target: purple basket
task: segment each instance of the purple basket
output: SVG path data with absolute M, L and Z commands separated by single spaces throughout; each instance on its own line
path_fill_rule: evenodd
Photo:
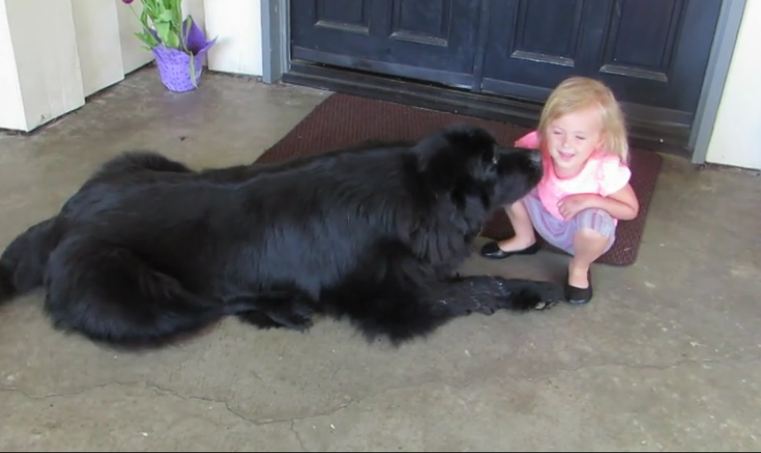
M 172 91 L 179 92 L 183 92 L 195 89 L 199 83 L 203 69 L 203 56 L 205 52 L 201 52 L 193 56 L 194 60 L 194 68 L 195 74 L 191 74 L 190 55 L 181 50 L 167 47 L 160 45 L 152 49 L 156 60 L 161 80 L 165 87 Z

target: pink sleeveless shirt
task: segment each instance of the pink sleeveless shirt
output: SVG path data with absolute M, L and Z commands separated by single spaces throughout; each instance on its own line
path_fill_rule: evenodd
M 590 157 L 580 172 L 572 178 L 560 178 L 556 176 L 553 165 L 549 164 L 544 166 L 545 173 L 536 190 L 540 200 L 547 211 L 557 218 L 563 220 L 563 216 L 559 212 L 557 204 L 560 200 L 569 195 L 591 193 L 606 197 L 624 188 L 631 178 L 631 171 L 620 159 L 617 155 L 601 150 L 596 150 Z M 540 146 L 538 131 L 534 131 L 517 140 L 514 146 L 538 150 Z

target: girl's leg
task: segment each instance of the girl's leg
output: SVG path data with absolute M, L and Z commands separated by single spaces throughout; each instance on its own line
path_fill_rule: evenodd
M 536 241 L 536 239 L 531 219 L 522 201 L 518 201 L 506 208 L 506 212 L 510 220 L 515 233 L 513 237 L 499 242 L 498 245 L 501 250 L 506 252 L 510 252 L 523 250 L 533 245 Z
M 581 212 L 575 217 L 576 230 L 573 237 L 573 257 L 569 263 L 569 279 L 568 284 L 577 288 L 589 288 L 588 274 L 591 264 L 611 247 L 615 238 L 615 221 L 606 211 L 597 209 L 590 209 Z
M 585 228 L 578 231 L 574 237 L 574 246 L 575 254 L 569 263 L 568 284 L 574 287 L 581 288 L 588 288 L 590 285 L 588 278 L 589 269 L 592 263 L 604 253 L 608 249 L 609 237 L 604 236 L 592 229 Z

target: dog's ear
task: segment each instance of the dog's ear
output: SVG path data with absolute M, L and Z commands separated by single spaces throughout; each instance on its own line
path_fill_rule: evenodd
M 436 134 L 430 135 L 420 140 L 413 148 L 413 150 L 417 158 L 419 171 L 422 173 L 428 172 L 431 164 L 435 157 L 443 152 L 446 152 L 449 144 L 444 135 L 440 133 Z
M 427 171 L 434 160 L 443 159 L 451 162 L 458 161 L 463 161 L 470 156 L 479 155 L 488 150 L 493 150 L 495 145 L 495 139 L 489 132 L 482 128 L 465 124 L 458 124 L 448 127 L 439 132 L 424 138 L 414 148 L 418 157 L 419 167 L 423 172 Z
M 458 124 L 445 129 L 444 134 L 451 145 L 466 152 L 479 153 L 487 149 L 492 149 L 496 142 L 492 134 L 486 130 L 480 127 L 464 124 Z
M 458 179 L 462 174 L 462 170 L 472 156 L 482 154 L 484 146 L 492 146 L 493 141 L 489 134 L 470 126 L 455 125 L 424 138 L 414 148 L 418 161 L 418 170 L 434 192 L 441 193 L 454 189 Z

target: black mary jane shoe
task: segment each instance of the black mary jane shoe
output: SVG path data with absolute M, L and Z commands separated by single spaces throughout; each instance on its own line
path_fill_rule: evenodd
M 531 255 L 537 253 L 540 249 L 540 245 L 536 243 L 524 249 L 520 250 L 507 252 L 500 249 L 496 241 L 492 241 L 484 245 L 481 250 L 481 255 L 487 258 L 494 259 L 503 259 L 513 255 Z
M 588 278 L 589 286 L 586 288 L 580 288 L 573 286 L 568 283 L 568 276 L 566 276 L 565 293 L 566 301 L 571 304 L 576 305 L 582 305 L 587 303 L 591 300 L 593 296 L 593 292 L 591 278 L 588 273 Z

